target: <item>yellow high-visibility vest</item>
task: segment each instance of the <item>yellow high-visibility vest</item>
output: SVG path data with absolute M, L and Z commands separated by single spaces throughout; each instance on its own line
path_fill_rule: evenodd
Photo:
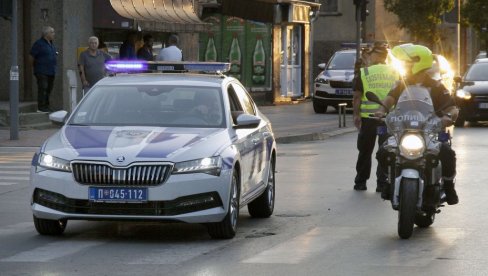
M 377 95 L 380 100 L 383 100 L 399 78 L 399 74 L 395 69 L 388 65 L 384 64 L 377 64 L 361 69 L 361 79 L 363 86 L 363 90 L 364 92 L 361 99 L 361 105 L 360 107 L 361 117 L 368 118 L 370 114 L 374 114 L 379 109 L 380 105 L 376 103 L 369 101 L 366 97 L 366 92 L 370 91 Z

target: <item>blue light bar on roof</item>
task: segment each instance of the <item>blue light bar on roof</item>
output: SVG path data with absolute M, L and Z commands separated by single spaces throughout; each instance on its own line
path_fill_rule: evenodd
M 149 72 L 189 72 L 224 73 L 230 70 L 230 63 L 212 62 L 156 62 L 136 60 L 109 60 L 105 65 L 107 70 L 114 72 L 142 72 L 140 71 Z
M 107 70 L 114 72 L 129 72 L 140 71 L 144 71 L 148 69 L 148 65 L 146 61 L 142 60 L 110 60 L 106 62 L 105 66 Z

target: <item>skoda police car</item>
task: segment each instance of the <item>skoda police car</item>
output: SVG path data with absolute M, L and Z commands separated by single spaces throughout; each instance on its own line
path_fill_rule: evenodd
M 100 80 L 86 95 L 71 114 L 60 110 L 49 115 L 51 120 L 63 125 L 59 131 L 45 141 L 33 158 L 30 179 L 32 190 L 31 206 L 36 230 L 42 235 L 58 235 L 63 233 L 69 220 L 156 220 L 206 224 L 211 238 L 231 238 L 235 235 L 240 208 L 247 205 L 251 217 L 268 217 L 273 213 L 275 197 L 275 181 L 276 145 L 270 122 L 259 110 L 239 80 L 221 74 L 230 68 L 229 63 L 163 63 L 132 61 L 112 61 L 106 66 L 116 75 Z M 127 70 L 136 70 L 137 74 L 127 74 Z
M 319 67 L 323 70 L 317 77 L 314 83 L 313 106 L 315 113 L 326 113 L 328 105 L 337 109 L 339 103 L 346 103 L 350 106 L 352 106 L 352 100 L 353 96 L 352 83 L 354 76 L 354 67 L 356 59 L 356 50 L 352 49 L 339 50 L 332 56 L 327 64 L 319 64 Z

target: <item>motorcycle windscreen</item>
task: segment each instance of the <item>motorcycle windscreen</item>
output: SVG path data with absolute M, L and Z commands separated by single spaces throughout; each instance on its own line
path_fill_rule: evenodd
M 434 112 L 433 102 L 428 89 L 420 86 L 412 85 L 406 87 L 404 91 L 401 94 L 393 111 L 388 114 L 386 121 L 387 126 L 394 131 L 423 129 L 426 123 Z

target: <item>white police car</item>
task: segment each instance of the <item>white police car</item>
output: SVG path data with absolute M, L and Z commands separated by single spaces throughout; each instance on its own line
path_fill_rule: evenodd
M 275 197 L 275 179 L 276 145 L 270 123 L 260 111 L 239 81 L 216 72 L 230 68 L 228 63 L 182 63 L 120 62 L 114 61 L 107 65 L 112 71 L 140 70 L 181 71 L 169 73 L 118 74 L 102 79 L 89 91 L 70 116 L 65 110 L 50 114 L 51 120 L 65 125 L 43 144 L 33 158 L 30 179 L 33 190 L 31 205 L 36 230 L 43 235 L 58 235 L 64 232 L 68 220 L 156 220 L 206 224 L 211 238 L 231 238 L 235 235 L 240 208 L 246 205 L 252 217 L 268 217 L 273 213 Z M 188 71 L 206 71 L 206 74 Z
M 332 106 L 337 109 L 339 103 L 346 103 L 350 106 L 352 106 L 352 98 L 353 96 L 352 83 L 354 76 L 354 67 L 356 59 L 356 50 L 352 49 L 347 49 L 338 51 L 332 56 L 327 64 L 320 64 L 319 67 L 323 70 L 317 77 L 314 83 L 313 106 L 315 113 L 322 113 L 326 112 L 328 106 Z

